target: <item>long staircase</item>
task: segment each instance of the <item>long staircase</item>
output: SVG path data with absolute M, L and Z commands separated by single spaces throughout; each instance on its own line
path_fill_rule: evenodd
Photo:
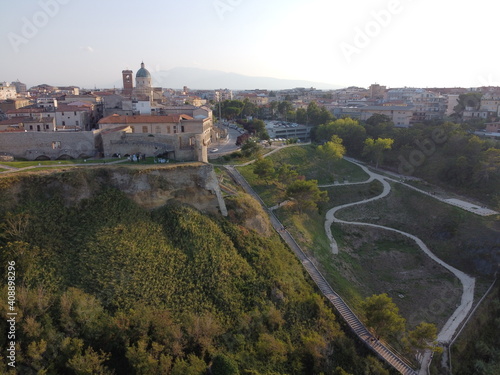
M 288 231 L 282 229 L 282 225 L 272 211 L 267 209 L 264 203 L 247 182 L 235 168 L 231 166 L 227 166 L 226 168 L 236 182 L 246 190 L 251 195 L 258 200 L 264 209 L 268 212 L 274 228 L 287 243 L 298 258 L 321 292 L 333 305 L 355 334 L 373 351 L 383 360 L 403 375 L 417 375 L 417 373 L 405 359 L 403 356 L 396 354 L 395 350 L 390 348 L 388 344 L 376 339 L 374 335 L 368 330 L 354 313 L 337 293 L 336 293 L 317 268 L 305 254 Z

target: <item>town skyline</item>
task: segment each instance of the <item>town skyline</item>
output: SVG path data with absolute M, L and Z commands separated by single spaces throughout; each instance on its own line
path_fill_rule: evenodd
M 437 4 L 424 0 L 363 1 L 352 4 L 342 1 L 276 1 L 272 3 L 258 0 L 251 3 L 240 0 L 201 0 L 188 4 L 152 1 L 140 3 L 109 1 L 104 4 L 92 0 L 84 4 L 71 0 L 32 0 L 19 3 L 2 3 L 0 10 L 9 16 L 3 25 L 0 45 L 4 58 L 0 63 L 1 81 L 14 81 L 18 79 L 29 86 L 45 83 L 57 86 L 72 85 L 84 88 L 110 88 L 120 82 L 120 71 L 124 69 L 136 70 L 141 61 L 145 62 L 154 79 L 156 73 L 181 67 L 240 74 L 245 76 L 307 81 L 340 87 L 356 86 L 366 87 L 375 82 L 391 87 L 467 87 L 500 86 L 500 77 L 494 63 L 494 50 L 487 38 L 482 38 L 494 24 L 494 12 L 483 12 L 480 0 L 473 9 L 447 0 Z M 480 56 L 467 52 L 471 48 L 481 52 Z

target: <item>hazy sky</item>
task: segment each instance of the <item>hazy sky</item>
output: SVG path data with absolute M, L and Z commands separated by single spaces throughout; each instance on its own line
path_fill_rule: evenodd
M 0 1 L 0 81 L 20 80 L 28 84 L 76 85 L 81 87 L 108 86 L 121 79 L 121 70 L 128 68 L 136 71 L 143 59 L 151 73 L 176 67 L 195 67 L 258 76 L 317 81 L 345 86 L 352 85 L 367 87 L 374 82 L 392 87 L 411 86 L 423 87 L 500 85 L 500 70 L 498 62 L 498 4 L 489 0 L 466 2 L 446 0 L 192 0 L 185 1 L 173 0 L 36 0 L 4 1 Z

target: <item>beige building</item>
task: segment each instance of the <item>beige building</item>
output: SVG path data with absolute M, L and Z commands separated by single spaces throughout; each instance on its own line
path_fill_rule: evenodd
M 110 156 L 116 154 L 122 155 L 140 153 L 149 156 L 165 155 L 169 158 L 180 160 L 194 160 L 207 162 L 207 147 L 210 143 L 213 130 L 211 118 L 206 117 L 194 118 L 184 114 L 177 114 L 165 116 L 153 116 L 147 115 L 127 116 L 113 115 L 99 120 L 99 127 L 101 131 L 103 148 L 105 156 Z
M 496 94 L 488 93 L 481 98 L 481 108 L 479 109 L 494 113 L 494 117 L 500 115 L 500 95 Z
M 53 117 L 43 117 L 41 113 L 39 116 L 27 117 L 14 117 L 0 122 L 0 132 L 23 131 L 28 132 L 49 132 L 56 131 L 55 120 Z
M 0 82 L 0 100 L 15 99 L 17 96 L 16 86 L 11 86 L 9 83 L 5 82 Z
M 0 102 L 0 110 L 5 113 L 10 110 L 14 110 L 22 108 L 27 106 L 30 105 L 30 101 L 28 99 L 22 98 L 18 98 L 14 99 L 8 99 L 4 101 Z
M 413 116 L 414 108 L 413 106 L 401 105 L 383 105 L 379 106 L 367 106 L 358 108 L 357 111 L 361 112 L 361 120 L 365 121 L 375 114 L 385 115 L 389 117 L 393 122 L 395 126 L 400 127 L 409 127 Z

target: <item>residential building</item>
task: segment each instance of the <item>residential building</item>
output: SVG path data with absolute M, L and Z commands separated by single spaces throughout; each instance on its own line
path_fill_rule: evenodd
M 56 131 L 55 120 L 53 117 L 43 117 L 43 114 L 39 114 L 39 116 L 27 117 L 14 117 L 0 122 L 0 132 L 10 131 L 14 131 L 47 132 Z
M 177 114 L 165 116 L 150 116 L 146 115 L 128 116 L 113 115 L 99 120 L 99 129 L 104 131 L 101 136 L 105 155 L 122 154 L 120 155 L 140 153 L 149 156 L 167 155 L 167 157 L 179 160 L 194 160 L 207 162 L 207 146 L 210 144 L 213 130 L 211 118 L 194 118 L 184 114 Z M 119 128 L 121 130 L 112 130 Z
M 494 93 L 487 93 L 482 96 L 481 101 L 481 110 L 485 110 L 486 111 L 491 112 L 491 116 L 496 117 L 500 116 L 500 94 Z
M 28 92 L 26 84 L 22 83 L 18 80 L 13 82 L 10 84 L 16 88 L 17 95 L 21 95 L 25 96 L 29 93 Z
M 387 86 L 382 86 L 378 84 L 371 84 L 369 88 L 369 97 L 372 99 L 383 99 L 384 96 L 387 88 L 385 87 Z
M 491 133 L 500 133 L 500 122 L 495 122 L 493 123 L 487 123 L 486 126 L 485 131 Z
M 11 86 L 9 83 L 5 82 L 0 82 L 0 100 L 15 99 L 17 96 L 16 86 Z
M 8 99 L 4 101 L 0 102 L 0 112 L 1 110 L 4 114 L 5 113 L 10 110 L 16 110 L 27 106 L 30 105 L 30 101 L 28 99 L 22 98 L 17 98 L 13 99 Z
M 358 109 L 361 113 L 360 119 L 365 121 L 375 114 L 385 115 L 389 117 L 393 122 L 395 126 L 400 127 L 409 127 L 411 123 L 415 109 L 415 106 L 405 105 L 396 105 L 386 104 L 388 105 L 371 106 L 359 107 Z

